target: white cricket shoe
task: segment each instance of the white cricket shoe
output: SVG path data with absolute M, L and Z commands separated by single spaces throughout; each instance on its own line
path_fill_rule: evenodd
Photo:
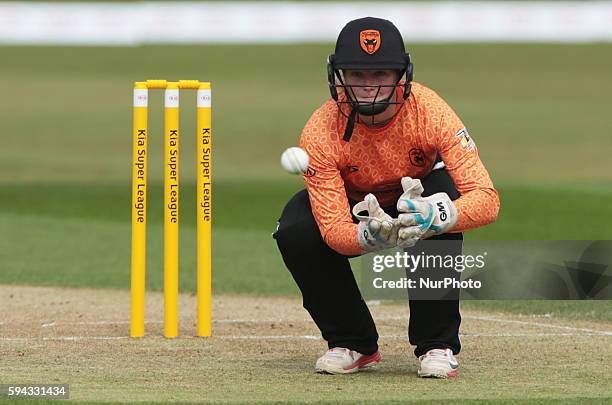
M 451 350 L 447 348 L 448 349 L 433 349 L 419 357 L 420 366 L 417 372 L 418 377 L 444 378 L 457 378 L 459 365 Z
M 381 353 L 378 351 L 371 355 L 366 355 L 344 348 L 340 348 L 336 347 L 329 350 L 321 357 L 316 361 L 315 370 L 317 373 L 332 374 L 343 374 L 354 373 L 362 370 L 375 368 L 382 358 Z

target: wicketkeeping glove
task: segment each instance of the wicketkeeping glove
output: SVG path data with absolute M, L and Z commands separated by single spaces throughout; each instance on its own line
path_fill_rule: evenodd
M 423 188 L 421 184 L 420 180 L 408 177 L 404 177 L 401 181 L 404 192 L 398 200 L 397 207 L 399 213 L 398 220 L 400 224 L 397 245 L 402 248 L 414 246 L 418 240 L 425 239 L 434 235 L 445 233 L 453 228 L 457 222 L 458 213 L 455 206 L 446 193 L 440 192 L 427 197 L 422 197 Z
M 393 218 L 384 212 L 376 198 L 372 193 L 365 196 L 364 201 L 357 203 L 353 208 L 352 212 L 359 221 L 358 228 L 358 232 L 359 244 L 364 252 L 370 252 L 392 248 L 396 246 L 399 226 L 398 220 Z M 367 211 L 367 215 L 359 215 L 362 211 Z

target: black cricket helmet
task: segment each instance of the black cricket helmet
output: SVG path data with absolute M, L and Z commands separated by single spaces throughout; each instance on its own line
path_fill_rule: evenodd
M 367 116 L 374 116 L 383 112 L 391 105 L 396 105 L 396 114 L 409 96 L 411 83 L 413 79 L 413 66 L 409 54 L 406 52 L 401 34 L 392 22 L 371 16 L 351 21 L 341 30 L 336 43 L 334 54 L 329 55 L 327 67 L 329 89 L 331 96 L 337 103 L 340 111 L 349 118 L 343 139 L 348 141 L 351 137 L 356 115 Z M 396 69 L 399 73 L 397 82 L 392 85 L 379 85 L 376 95 L 372 101 L 362 102 L 355 97 L 352 88 L 364 86 L 346 86 L 341 71 L 347 69 L 370 70 Z M 396 91 L 391 92 L 390 96 L 384 99 L 378 97 L 382 87 L 404 88 L 401 97 L 396 97 Z M 406 78 L 401 84 L 402 77 Z

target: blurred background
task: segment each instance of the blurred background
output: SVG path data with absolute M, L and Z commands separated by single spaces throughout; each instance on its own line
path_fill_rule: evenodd
M 525 240 L 610 239 L 612 183 L 612 98 L 612 2 L 375 2 L 186 2 L 102 2 L 0 2 L 0 123 L 0 283 L 129 288 L 132 82 L 150 79 L 196 79 L 213 82 L 214 187 L 213 286 L 215 293 L 225 292 L 290 296 L 298 293 L 270 237 L 284 203 L 304 185 L 301 179 L 283 172 L 279 164 L 280 152 L 298 143 L 301 129 L 312 112 L 329 97 L 324 63 L 342 26 L 351 19 L 369 15 L 390 19 L 401 29 L 415 65 L 415 80 L 435 89 L 453 107 L 466 124 L 501 195 L 501 212 L 497 223 L 469 233 L 467 238 Z M 181 291 L 195 290 L 195 93 L 181 92 Z M 149 114 L 149 171 L 148 288 L 162 289 L 162 92 L 151 91 Z

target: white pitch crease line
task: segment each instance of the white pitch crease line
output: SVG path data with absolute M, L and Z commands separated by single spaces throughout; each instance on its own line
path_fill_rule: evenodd
M 43 341 L 68 341 L 73 342 L 91 340 L 128 340 L 132 338 L 125 336 L 58 336 L 56 337 L 40 337 L 36 338 L 14 337 L 0 337 L 0 341 L 4 341 L 9 342 L 13 341 L 18 342 Z M 478 337 L 555 337 L 578 336 L 608 336 L 607 334 L 597 333 L 569 333 L 470 333 L 460 334 L 460 336 L 465 338 Z M 260 336 L 248 335 L 223 335 L 215 336 L 213 335 L 212 339 L 231 340 L 322 340 L 322 337 L 315 335 L 264 335 Z M 381 339 L 407 339 L 407 335 L 380 335 Z M 195 336 L 182 336 L 178 339 L 195 339 Z M 160 336 L 146 336 L 149 338 L 163 338 Z
M 305 318 L 297 320 L 285 319 L 229 319 L 225 319 L 213 320 L 213 323 L 287 323 L 308 322 L 311 320 Z
M 31 338 L 9 337 L 0 337 L 0 341 L 14 341 L 18 342 L 41 341 L 71 341 L 94 340 L 118 340 L 129 339 L 129 336 L 60 336 L 56 337 L 47 337 Z
M 540 337 L 573 336 L 609 336 L 604 333 L 570 333 L 572 332 L 564 333 L 548 333 L 542 332 L 544 333 L 460 333 L 461 337 L 521 337 Z
M 280 339 L 278 340 L 286 339 L 290 339 L 319 340 L 323 339 L 319 336 L 311 335 L 274 335 L 262 336 L 240 335 L 228 335 L 224 336 L 216 336 L 221 339 L 238 340 L 273 340 Z
M 459 335 L 463 337 L 540 337 L 580 336 L 606 336 L 600 333 L 468 333 Z M 238 335 L 215 336 L 220 339 L 241 340 L 262 340 L 285 339 L 295 339 L 318 340 L 323 339 L 319 336 L 309 335 L 278 335 L 260 336 Z M 379 339 L 408 339 L 408 335 L 380 335 Z
M 612 331 L 600 330 L 585 328 L 579 328 L 562 325 L 538 322 L 516 320 L 482 316 L 471 316 L 462 316 L 462 319 L 478 320 L 512 324 L 520 324 L 530 326 L 544 327 L 548 328 L 561 329 L 584 332 L 588 334 L 599 335 L 612 335 Z M 385 317 L 376 318 L 376 320 L 407 320 L 410 318 L 406 316 L 389 316 Z M 496 334 L 491 336 L 497 336 Z
M 61 325 L 114 325 L 129 324 L 132 322 L 123 320 L 116 321 L 108 320 L 102 321 L 90 321 L 68 322 L 62 322 L 54 323 L 54 326 Z M 145 324 L 162 324 L 164 321 L 145 321 Z
M 409 317 L 407 316 L 383 316 L 379 317 L 374 317 L 375 321 L 379 321 L 398 320 L 409 320 Z
M 47 327 L 65 325 L 113 325 L 130 324 L 130 320 L 102 320 L 98 321 L 42 321 L 41 327 Z M 211 322 L 220 324 L 227 323 L 288 323 L 311 322 L 311 319 L 307 318 L 303 318 L 299 319 L 215 319 Z M 384 316 L 380 317 L 373 317 L 376 321 L 399 320 L 408 320 L 408 316 Z M 145 324 L 162 324 L 164 320 L 152 320 L 150 321 L 145 321 Z M 10 322 L 10 324 L 19 324 L 38 323 L 36 320 L 31 322 Z M 188 319 L 180 319 L 179 322 L 189 322 L 193 320 L 190 318 Z M 5 323 L 0 323 L 1 326 Z
M 494 322 L 510 324 L 517 324 L 536 327 L 540 327 L 582 332 L 600 335 L 608 335 L 612 336 L 612 331 L 591 329 L 589 328 L 580 328 L 562 325 L 548 323 L 499 318 L 484 316 L 470 316 L 468 315 L 461 318 L 468 320 L 474 320 Z M 221 324 L 244 323 L 253 323 L 257 324 L 270 323 L 290 323 L 311 322 L 309 318 L 288 320 L 290 319 L 218 319 L 211 322 Z M 42 328 L 64 325 L 111 325 L 130 324 L 129 320 L 104 320 L 100 321 L 57 322 L 53 321 L 48 321 L 41 324 Z M 375 317 L 375 321 L 409 320 L 408 316 L 382 316 L 380 317 Z M 163 324 L 162 320 L 154 320 L 152 321 L 146 321 L 145 324 Z M 23 324 L 18 322 L 12 323 L 1 322 L 0 325 L 17 324 Z M 186 318 L 183 322 L 190 322 Z
M 580 328 L 568 326 L 553 324 L 538 322 L 525 321 L 509 319 L 502 319 L 493 317 L 481 316 L 466 316 L 462 319 L 467 319 L 476 320 L 496 322 L 512 324 L 519 324 L 524 325 L 567 330 L 578 331 L 597 334 L 604 335 L 608 335 L 612 336 L 612 331 L 598 330 L 586 328 Z
M 69 325 L 119 325 L 130 324 L 130 321 L 122 320 L 112 321 L 114 320 L 103 320 L 101 321 L 47 321 L 40 324 L 42 328 Z M 214 320 L 211 322 L 220 324 L 229 323 L 227 324 L 236 323 L 290 323 L 309 322 L 312 320 L 304 318 L 304 319 L 295 320 L 279 319 L 224 319 Z M 33 322 L 12 322 L 9 324 L 18 324 L 20 325 L 32 323 L 40 323 L 33 320 Z M 154 321 L 145 321 L 145 324 L 163 324 L 163 321 Z M 180 322 L 191 322 L 193 319 L 181 319 Z M 6 325 L 9 323 L 0 323 L 0 325 Z

